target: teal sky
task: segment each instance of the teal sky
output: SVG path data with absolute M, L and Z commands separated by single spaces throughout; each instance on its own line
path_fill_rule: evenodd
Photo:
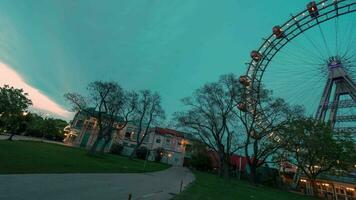
M 84 92 L 87 84 L 95 80 L 114 80 L 127 89 L 150 89 L 159 92 L 163 98 L 163 104 L 168 116 L 181 108 L 180 99 L 191 94 L 197 88 L 209 81 L 216 81 L 219 75 L 232 72 L 239 75 L 245 73 L 246 67 L 245 63 L 249 60 L 249 52 L 260 45 L 262 37 L 269 35 L 273 26 L 284 22 L 290 15 L 303 9 L 308 1 L 300 0 L 296 1 L 274 0 L 267 1 L 231 0 L 217 1 L 209 0 L 61 0 L 0 0 L 0 60 L 19 73 L 28 84 L 40 90 L 51 99 L 68 109 L 69 107 L 63 98 L 63 94 L 69 91 Z

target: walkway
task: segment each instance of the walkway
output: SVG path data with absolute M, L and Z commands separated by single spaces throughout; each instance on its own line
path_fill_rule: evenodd
M 14 140 L 29 141 L 33 141 L 49 143 L 62 145 L 66 146 L 70 146 L 72 145 L 61 142 L 49 140 L 41 138 L 32 137 L 28 136 L 14 135 L 15 136 L 11 139 Z M 0 140 L 7 140 L 10 136 L 9 134 L 0 134 Z
M 0 175 L 0 199 L 23 200 L 76 200 L 80 199 L 87 200 L 127 200 L 129 193 L 132 193 L 132 200 L 168 200 L 175 194 L 179 193 L 181 182 L 183 182 L 183 188 L 195 179 L 194 176 L 188 169 L 179 167 L 172 167 L 164 171 L 149 173 L 113 174 L 37 174 L 15 175 Z

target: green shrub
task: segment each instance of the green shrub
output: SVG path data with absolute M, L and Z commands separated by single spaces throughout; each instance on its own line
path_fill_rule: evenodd
M 136 152 L 136 157 L 140 159 L 145 160 L 146 158 L 147 152 L 148 154 L 148 149 L 145 147 L 139 147 Z
M 198 170 L 205 171 L 210 170 L 211 168 L 211 162 L 210 158 L 208 154 L 204 152 L 200 152 L 196 154 L 194 154 L 192 155 L 190 163 L 192 167 Z
M 122 144 L 114 143 L 116 144 L 112 144 L 110 151 L 112 154 L 121 155 L 122 152 L 124 147 Z

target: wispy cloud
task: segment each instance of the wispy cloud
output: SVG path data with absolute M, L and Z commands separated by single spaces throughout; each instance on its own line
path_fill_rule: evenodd
M 16 88 L 21 88 L 26 92 L 29 94 L 29 98 L 32 100 L 33 104 L 32 108 L 36 110 L 40 110 L 42 112 L 48 112 L 54 115 L 56 115 L 66 119 L 69 119 L 72 114 L 72 113 L 65 109 L 54 101 L 44 94 L 39 90 L 26 83 L 22 77 L 14 70 L 9 66 L 6 64 L 0 62 L 0 84 L 1 86 L 5 84 L 12 86 Z

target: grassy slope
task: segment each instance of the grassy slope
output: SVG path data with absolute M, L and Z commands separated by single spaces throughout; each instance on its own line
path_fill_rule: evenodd
M 215 175 L 205 173 L 201 172 L 194 172 L 196 177 L 196 181 L 186 190 L 179 195 L 174 198 L 174 200 L 202 200 L 200 199 L 209 200 L 235 200 L 237 199 L 246 200 L 252 199 L 259 200 L 312 200 L 312 198 L 271 188 L 262 186 L 253 186 L 247 183 L 240 181 L 235 180 L 229 181 L 225 181 Z
M 80 149 L 39 142 L 19 141 L 0 141 L 0 174 L 17 173 L 108 173 L 131 172 L 142 172 L 144 161 L 140 160 L 128 160 L 128 158 L 109 154 L 99 157 L 88 156 L 84 150 Z M 165 169 L 169 167 L 168 165 L 152 162 L 147 162 L 146 169 L 145 171 L 156 171 Z

